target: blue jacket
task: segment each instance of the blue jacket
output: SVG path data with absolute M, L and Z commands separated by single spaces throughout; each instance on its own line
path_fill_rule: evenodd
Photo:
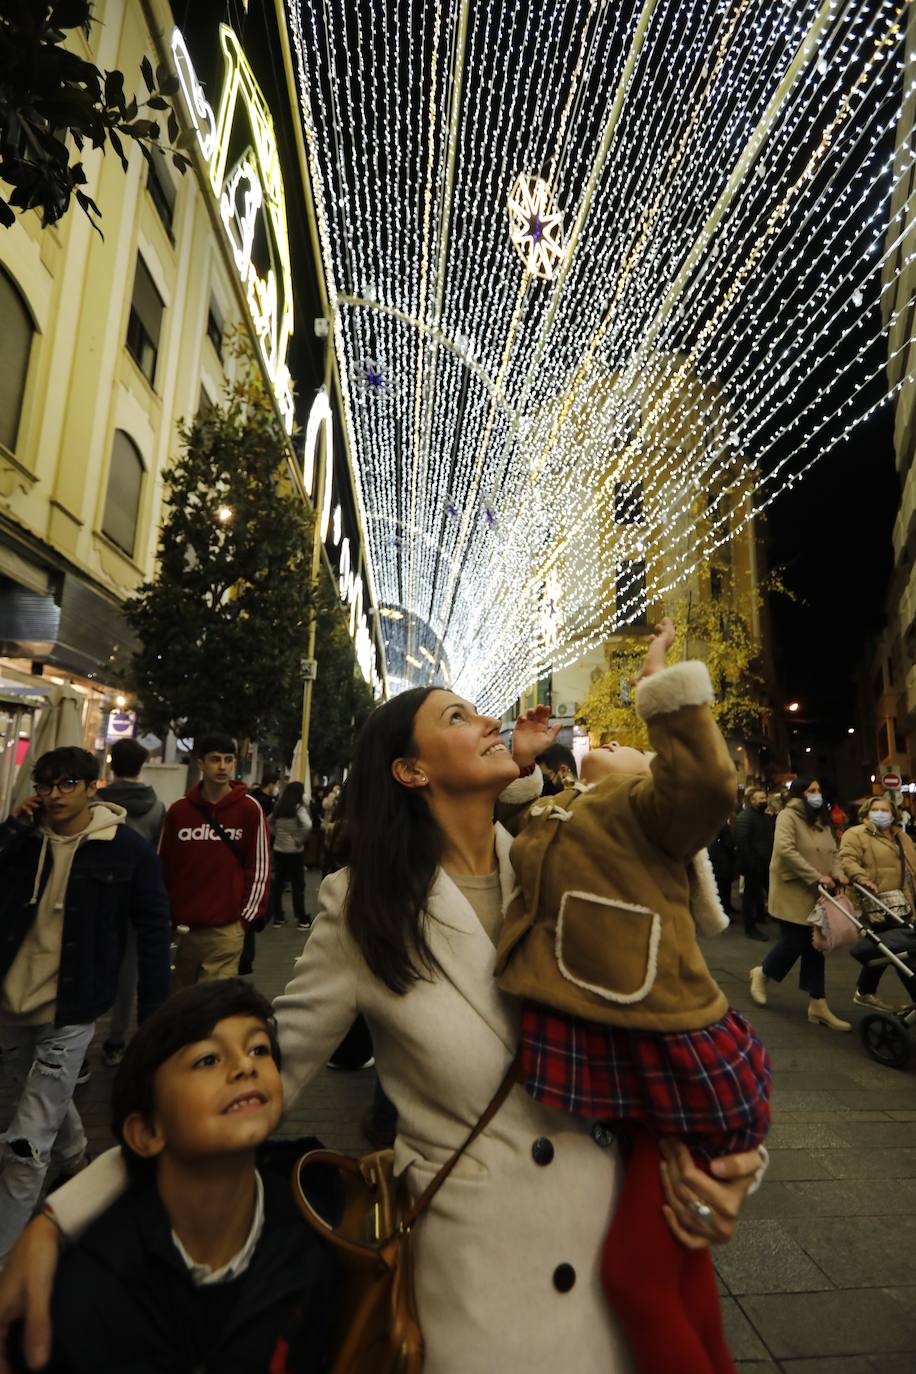
M 103 842 L 87 840 L 75 852 L 65 892 L 61 960 L 58 981 L 55 1025 L 88 1024 L 112 1008 L 129 921 L 136 928 L 138 953 L 138 1019 L 142 1021 L 168 996 L 170 985 L 170 923 L 169 908 L 158 857 L 150 845 L 124 824 L 118 824 L 114 838 Z M 36 893 L 36 874 L 42 850 L 42 837 L 35 827 L 10 819 L 0 826 L 0 981 L 4 980 L 35 917 L 39 898 L 51 873 L 52 857 L 47 854 Z

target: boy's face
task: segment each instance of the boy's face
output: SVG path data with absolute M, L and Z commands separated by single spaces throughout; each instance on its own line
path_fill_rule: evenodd
M 220 753 L 214 751 L 207 754 L 199 760 L 202 776 L 211 783 L 221 786 L 232 781 L 236 762 L 236 755 L 228 753 Z
M 159 1066 L 154 1076 L 154 1122 L 147 1127 L 149 1146 L 136 1151 L 149 1158 L 165 1152 L 188 1164 L 251 1150 L 261 1144 L 278 1125 L 282 1111 L 283 1095 L 279 1070 L 271 1054 L 270 1041 L 264 1022 L 254 1016 L 233 1016 L 217 1022 L 207 1038 L 184 1047 Z M 137 1138 L 128 1141 L 136 1150 Z

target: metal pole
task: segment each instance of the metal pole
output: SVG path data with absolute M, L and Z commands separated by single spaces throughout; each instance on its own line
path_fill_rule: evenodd
M 310 660 L 315 658 L 317 627 L 317 610 L 315 600 L 323 550 L 321 531 L 321 516 L 316 499 L 312 503 L 314 521 L 310 581 L 312 601 L 310 605 L 307 656 Z M 306 677 L 303 686 L 303 695 L 298 780 L 304 783 L 308 792 L 310 776 L 308 746 L 313 686 L 313 677 Z M 316 462 L 314 493 L 323 491 L 328 451 L 328 431 L 333 422 L 333 414 L 321 428 L 321 438 Z M 330 329 L 325 340 L 325 359 L 324 382 L 325 392 L 329 393 L 333 362 L 333 347 Z

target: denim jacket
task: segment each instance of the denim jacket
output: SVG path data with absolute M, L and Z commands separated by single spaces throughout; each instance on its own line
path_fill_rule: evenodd
M 74 856 L 64 898 L 63 932 L 55 1021 L 56 1025 L 86 1024 L 108 1011 L 114 1002 L 128 922 L 136 928 L 138 952 L 138 1020 L 143 1020 L 168 996 L 170 980 L 170 929 L 169 908 L 157 855 L 149 844 L 125 825 L 119 823 L 113 840 L 81 843 Z M 11 818 L 0 826 L 0 980 L 4 980 L 37 913 L 37 902 L 50 874 L 52 857 L 47 857 L 36 889 L 36 873 L 42 849 L 41 834 L 34 828 Z

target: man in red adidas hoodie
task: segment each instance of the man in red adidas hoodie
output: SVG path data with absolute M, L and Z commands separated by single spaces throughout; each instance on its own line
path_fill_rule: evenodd
M 212 732 L 196 741 L 195 756 L 201 770 L 201 781 L 169 808 L 164 823 L 159 852 L 174 925 L 190 928 L 179 939 L 173 983 L 175 990 L 203 980 L 237 975 L 245 928 L 262 914 L 267 905 L 270 877 L 270 850 L 264 812 L 242 783 L 233 781 L 236 762 L 236 743 L 227 735 Z

